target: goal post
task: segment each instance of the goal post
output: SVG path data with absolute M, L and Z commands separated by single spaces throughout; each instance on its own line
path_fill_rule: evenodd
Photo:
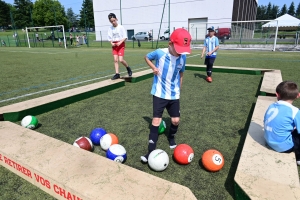
M 50 26 L 34 27 L 26 27 L 26 35 L 29 49 L 30 48 L 31 48 L 30 42 L 30 38 L 28 32 L 28 30 L 33 29 L 49 28 L 60 28 L 62 29 L 63 39 L 64 48 L 67 49 L 66 41 L 66 37 L 64 27 L 64 25 L 57 25 L 55 26 Z
M 199 22 L 196 24 L 191 24 L 189 27 L 189 31 L 192 36 L 193 43 L 193 47 L 196 47 L 202 44 L 208 33 L 206 28 L 214 27 L 215 31 L 215 35 L 219 38 L 220 44 L 226 49 L 265 49 L 275 51 L 277 44 L 279 27 L 278 26 L 278 20 L 253 20 L 251 21 L 229 21 L 209 22 Z M 289 42 L 289 39 L 281 42 Z

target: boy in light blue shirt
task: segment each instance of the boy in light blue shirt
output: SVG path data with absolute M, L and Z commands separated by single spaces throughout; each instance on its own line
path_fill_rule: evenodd
M 298 108 L 292 105 L 294 100 L 300 97 L 299 91 L 296 83 L 289 81 L 284 81 L 279 84 L 276 89 L 276 94 L 278 101 L 270 105 L 264 116 L 264 129 L 265 133 L 264 136 L 268 145 L 273 149 L 278 152 L 285 153 L 295 152 L 297 165 L 300 165 L 300 113 Z

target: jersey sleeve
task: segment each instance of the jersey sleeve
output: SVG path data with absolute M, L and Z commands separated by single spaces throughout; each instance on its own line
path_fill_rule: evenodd
M 182 55 L 183 63 L 183 65 L 180 71 L 180 73 L 183 73 L 185 71 L 186 59 L 186 55 Z
M 126 29 L 122 26 L 121 30 L 122 38 L 123 40 L 124 38 L 128 39 L 127 33 Z
M 108 37 L 107 35 L 108 41 L 112 41 L 112 31 L 110 27 L 108 30 Z
M 204 39 L 204 46 L 207 47 L 206 39 Z
M 157 60 L 158 56 L 158 53 L 156 49 L 155 51 L 151 52 L 146 55 L 149 60 Z
M 219 46 L 219 40 L 216 36 L 215 41 L 215 45 L 216 47 Z
M 300 111 L 298 111 L 294 119 L 294 123 L 297 130 L 300 135 Z

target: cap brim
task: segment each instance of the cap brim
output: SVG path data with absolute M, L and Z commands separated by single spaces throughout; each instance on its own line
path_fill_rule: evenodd
M 190 54 L 191 52 L 190 46 L 187 46 L 183 47 L 178 45 L 174 43 L 173 42 L 175 50 L 178 54 Z

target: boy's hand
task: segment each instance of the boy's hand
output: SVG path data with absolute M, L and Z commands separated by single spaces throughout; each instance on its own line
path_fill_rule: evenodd
M 153 74 L 158 75 L 159 73 L 159 69 L 155 67 L 155 68 L 151 70 L 153 70 Z
M 212 52 L 208 52 L 207 55 L 210 56 L 211 56 Z
M 201 58 L 202 60 L 204 55 L 202 53 Z

